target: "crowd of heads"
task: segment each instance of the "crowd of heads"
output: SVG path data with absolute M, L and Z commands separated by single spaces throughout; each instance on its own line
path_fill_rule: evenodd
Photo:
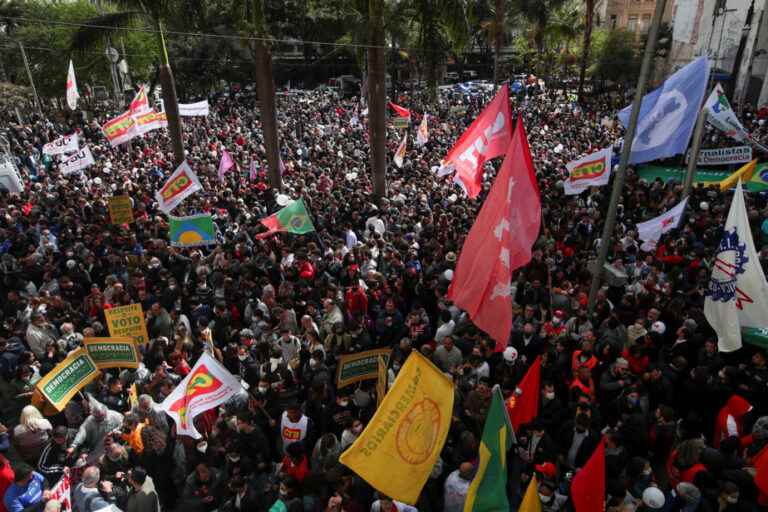
M 530 263 L 514 274 L 513 326 L 508 346 L 498 346 L 446 297 L 462 246 L 501 161 L 489 162 L 479 200 L 467 200 L 450 179 L 435 176 L 439 162 L 490 98 L 490 94 L 443 93 L 435 105 L 420 93 L 404 93 L 396 102 L 413 110 L 410 131 L 429 114 L 429 142 L 419 147 L 410 142 L 403 167 L 387 166 L 388 195 L 373 201 L 367 120 L 355 99 L 342 100 L 326 90 L 278 94 L 278 121 L 285 196 L 304 200 L 317 232 L 258 238 L 266 230 L 258 221 L 279 208 L 269 183 L 259 112 L 252 99 L 233 94 L 212 96 L 210 116 L 182 118 L 185 155 L 204 188 L 174 210 L 174 215 L 212 213 L 217 229 L 218 245 L 200 248 L 174 248 L 168 241 L 168 221 L 153 196 L 175 167 L 166 129 L 111 149 L 98 126 L 117 112 L 100 111 L 43 117 L 33 114 L 21 125 L 7 109 L 0 114 L 26 189 L 18 196 L 0 192 L 0 290 L 3 296 L 0 352 L 3 416 L 15 473 L 4 505 L 21 503 L 37 485 L 41 504 L 64 473 L 71 477 L 81 511 L 103 502 L 131 511 L 157 507 L 189 510 L 268 510 L 279 499 L 291 510 L 408 511 L 407 506 L 378 493 L 339 461 L 339 455 L 354 443 L 376 411 L 376 380 L 337 387 L 336 374 L 340 356 L 377 348 L 391 348 L 388 376 L 390 385 L 413 350 L 424 354 L 453 380 L 457 399 L 449 436 L 417 504 L 419 510 L 460 511 L 477 466 L 479 441 L 495 384 L 509 398 L 535 359 L 541 357 L 542 378 L 539 416 L 519 429 L 508 463 L 508 495 L 517 504 L 534 474 L 544 511 L 569 510 L 569 483 L 605 436 L 608 510 L 757 510 L 759 497 L 749 462 L 767 443 L 768 373 L 765 351 L 749 347 L 723 355 L 702 312 L 711 266 L 730 201 L 730 193 L 694 186 L 682 224 L 649 250 L 638 238 L 636 226 L 681 201 L 681 184 L 643 181 L 635 169 L 628 169 L 608 261 L 627 278 L 604 281 L 592 312 L 586 300 L 608 203 L 609 188 L 594 188 L 572 197 L 562 193 L 567 161 L 618 142 L 622 133 L 614 116 L 626 99 L 600 94 L 577 105 L 557 90 L 512 100 L 512 112 L 523 119 L 541 192 L 542 228 Z M 138 370 L 107 369 L 55 415 L 31 404 L 36 383 L 88 337 L 109 336 L 105 310 L 137 302 L 145 313 L 149 337 Z M 216 357 L 245 387 L 233 400 L 194 419 L 202 440 L 176 434 L 176 425 L 159 407 L 204 352 Z M 81 173 L 63 177 L 55 160 L 41 155 L 42 144 L 76 130 L 97 161 Z M 763 267 L 768 261 L 768 246 L 759 227 L 768 214 L 764 195 L 747 196 L 750 222 Z M 136 220 L 130 225 L 110 224 L 108 197 L 127 194 Z M 238 165 L 219 180 L 216 169 L 225 147 Z M 764 130 L 758 114 L 748 111 L 744 124 L 759 138 Z M 393 155 L 403 131 L 389 127 L 386 152 Z M 724 145 L 724 137 L 710 131 L 705 146 Z M 248 173 L 252 160 L 258 169 L 254 180 Z

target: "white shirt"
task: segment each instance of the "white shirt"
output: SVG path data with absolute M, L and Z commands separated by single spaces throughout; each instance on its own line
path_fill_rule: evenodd
M 453 332 L 455 327 L 455 320 L 451 320 L 443 324 L 437 329 L 435 336 L 435 342 L 441 343 L 446 336 L 450 336 Z
M 465 480 L 459 476 L 459 470 L 454 470 L 447 478 L 444 485 L 444 512 L 463 512 L 465 501 L 471 481 Z
M 417 508 L 397 501 L 393 500 L 397 512 L 418 512 Z M 380 503 L 380 500 L 376 500 L 371 507 L 371 512 L 392 512 L 389 510 L 382 510 Z
M 349 229 L 346 233 L 346 247 L 350 250 L 356 246 L 358 242 L 358 238 L 355 232 L 351 229 Z

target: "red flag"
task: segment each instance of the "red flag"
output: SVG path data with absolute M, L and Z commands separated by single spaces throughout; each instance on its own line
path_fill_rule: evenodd
M 760 493 L 759 502 L 762 505 L 768 505 L 768 446 L 767 446 L 757 453 L 753 459 L 753 464 L 756 469 L 756 473 L 754 477 L 754 482 Z
M 448 153 L 442 163 L 446 166 L 453 166 L 456 170 L 454 181 L 463 187 L 470 198 L 476 198 L 482 187 L 483 168 L 485 161 L 499 156 L 507 152 L 512 134 L 511 117 L 508 86 L 504 84 L 495 97 L 469 127 Z
M 473 322 L 495 340 L 497 352 L 507 347 L 512 325 L 512 314 L 511 279 L 513 271 L 529 262 L 531 258 L 532 247 L 538 236 L 541 220 L 541 204 L 529 148 L 522 121 L 518 118 L 518 125 L 497 177 L 481 210 L 463 245 L 448 295 L 453 302 L 468 313 Z
M 586 464 L 577 472 L 573 478 L 571 486 L 571 496 L 576 512 L 603 512 L 605 509 L 605 450 L 604 439 L 602 439 Z
M 409 109 L 405 108 L 393 103 L 394 102 L 389 102 L 389 106 L 401 117 L 405 118 L 409 118 L 411 117 L 411 113 Z
M 510 419 L 515 431 L 518 431 L 521 425 L 531 422 L 538 414 L 539 397 L 540 393 L 541 367 L 541 357 L 538 356 L 518 386 L 519 392 L 515 392 L 507 399 L 506 404 Z

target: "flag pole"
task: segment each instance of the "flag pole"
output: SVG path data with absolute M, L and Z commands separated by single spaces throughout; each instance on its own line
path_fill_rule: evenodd
M 657 0 L 652 21 L 649 31 L 634 100 L 628 126 L 624 136 L 624 141 L 618 170 L 615 174 L 608 212 L 604 226 L 598 253 L 598 257 L 593 269 L 593 277 L 590 289 L 588 306 L 590 314 L 594 311 L 595 302 L 612 237 L 615 225 L 618 202 L 621 196 L 624 183 L 624 177 L 630 156 L 638 120 L 642 100 L 645 94 L 652 61 L 655 52 L 661 20 L 666 6 L 666 0 Z
M 694 178 L 696 172 L 697 162 L 700 150 L 707 114 L 706 108 L 702 108 L 699 113 L 695 127 L 689 160 L 688 162 L 687 171 L 684 183 L 684 188 L 682 197 L 688 197 L 691 191 Z

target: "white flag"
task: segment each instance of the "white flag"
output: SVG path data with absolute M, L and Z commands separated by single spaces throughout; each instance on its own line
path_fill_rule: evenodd
M 224 403 L 237 393 L 242 387 L 238 380 L 224 367 L 205 351 L 201 356 L 190 372 L 161 404 L 161 408 L 175 421 L 177 434 L 187 435 L 195 439 L 202 438 L 201 434 L 195 429 L 193 422 L 195 417 L 204 412 Z
M 72 110 L 75 110 L 77 107 L 77 102 L 80 96 L 77 88 L 77 84 L 72 60 L 70 60 L 69 65 L 66 86 L 66 98 L 68 107 Z
M 428 134 L 428 115 L 425 113 L 421 122 L 418 129 L 417 134 L 416 141 L 419 146 L 426 144 L 428 140 L 429 135 Z
M 86 145 L 79 151 L 68 157 L 64 161 L 59 164 L 59 169 L 63 176 L 67 176 L 73 173 L 78 172 L 95 163 L 95 161 L 88 146 Z
M 183 117 L 205 116 L 209 116 L 209 104 L 207 100 L 204 100 L 199 102 L 188 104 L 178 104 L 179 115 Z
M 738 141 L 750 139 L 750 135 L 738 119 L 729 102 L 721 85 L 717 83 L 705 104 L 708 122 L 728 136 Z
M 66 135 L 44 145 L 43 148 L 43 154 L 56 155 L 70 153 L 78 150 L 78 136 L 76 132 L 71 135 Z
M 639 238 L 644 241 L 658 241 L 662 235 L 678 227 L 688 201 L 688 197 L 686 197 L 675 206 L 661 215 L 642 223 L 637 224 Z
M 732 352 L 742 347 L 741 328 L 750 327 L 765 327 L 768 323 L 768 285 L 755 249 L 745 206 L 741 182 L 739 179 L 725 225 L 723 236 L 716 252 L 704 309 L 706 319 L 718 335 L 718 347 L 721 352 Z
M 402 140 L 395 153 L 393 160 L 395 164 L 398 168 L 402 168 L 406 152 L 407 146 L 407 131 L 404 135 Z
M 158 202 L 158 208 L 162 211 L 167 214 L 182 202 L 185 198 L 202 189 L 202 185 L 186 160 L 174 171 L 159 191 L 156 192 L 155 197 Z
M 611 170 L 612 152 L 612 148 L 608 147 L 604 149 L 590 154 L 574 161 L 567 163 L 566 167 L 569 172 L 569 177 L 564 183 L 564 191 L 565 195 L 579 194 L 591 186 L 602 186 L 609 182 Z

